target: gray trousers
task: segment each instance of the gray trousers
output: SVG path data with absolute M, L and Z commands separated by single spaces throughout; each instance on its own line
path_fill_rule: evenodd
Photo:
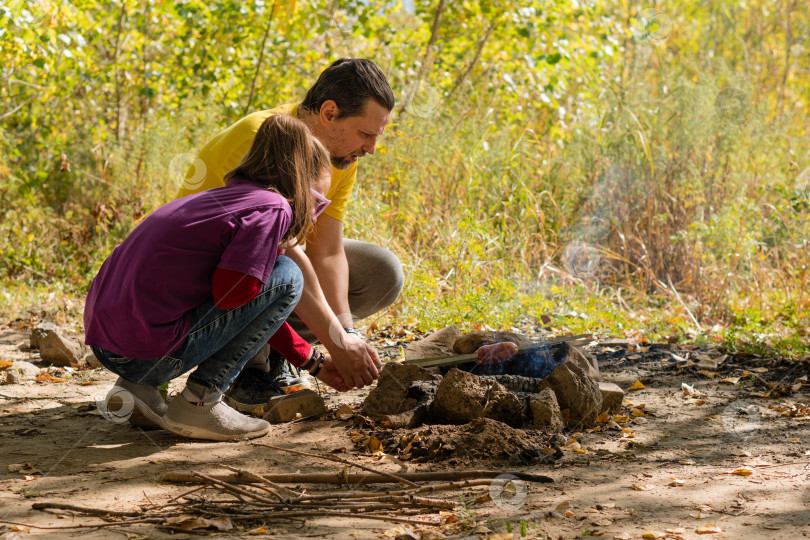
M 404 276 L 401 263 L 397 257 L 388 249 L 369 243 L 351 239 L 344 239 L 344 248 L 349 268 L 349 278 L 348 297 L 352 318 L 356 321 L 367 317 L 392 304 L 398 297 L 404 285 Z M 249 361 L 246 366 L 269 372 L 272 366 L 268 364 L 270 349 L 269 345 L 265 345 L 254 358 Z M 314 335 L 294 312 L 287 320 L 293 329 L 306 340 L 311 343 L 317 341 Z

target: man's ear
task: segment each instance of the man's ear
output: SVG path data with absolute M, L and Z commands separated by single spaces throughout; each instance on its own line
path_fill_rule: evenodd
M 335 101 L 331 100 L 325 100 L 320 109 L 319 118 L 322 125 L 327 125 L 338 118 L 339 109 Z

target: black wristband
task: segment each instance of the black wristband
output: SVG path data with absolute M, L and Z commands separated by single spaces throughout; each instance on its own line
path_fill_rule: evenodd
M 323 355 L 318 349 L 313 349 L 312 361 L 310 361 L 315 363 L 307 369 L 313 377 L 319 372 L 322 367 L 324 359 Z
M 312 369 L 317 362 L 319 351 L 313 347 L 311 350 L 310 356 L 300 368 L 306 370 Z
M 362 337 L 360 333 L 356 328 L 352 327 L 344 327 L 344 332 L 353 334 L 359 337 Z

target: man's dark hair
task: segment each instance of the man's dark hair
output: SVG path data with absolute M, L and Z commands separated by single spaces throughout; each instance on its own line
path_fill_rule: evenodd
M 308 91 L 299 107 L 309 112 L 318 112 L 325 101 L 333 99 L 339 108 L 338 118 L 361 116 L 366 101 L 371 98 L 390 111 L 394 109 L 395 101 L 394 94 L 380 68 L 373 61 L 366 59 L 356 59 L 344 58 L 336 61 L 323 71 L 316 82 Z

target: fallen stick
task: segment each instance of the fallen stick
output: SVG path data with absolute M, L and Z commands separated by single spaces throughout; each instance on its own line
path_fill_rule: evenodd
M 279 473 L 258 475 L 265 479 L 276 483 L 297 484 L 359 484 L 390 483 L 394 481 L 389 475 L 352 473 L 343 474 L 337 473 Z M 510 474 L 523 481 L 542 483 L 554 483 L 552 477 L 530 473 L 511 471 L 472 470 L 465 471 L 439 471 L 431 472 L 399 473 L 399 478 L 412 481 L 452 481 L 482 479 L 493 479 L 503 474 Z M 176 483 L 200 483 L 199 479 L 186 472 L 175 472 L 165 473 L 160 479 L 165 482 Z M 209 477 L 225 482 L 248 483 L 243 476 L 236 474 L 210 474 Z
M 294 511 L 292 512 L 281 512 L 259 513 L 249 516 L 244 517 L 240 516 L 230 518 L 233 520 L 249 520 L 264 519 L 300 517 L 342 517 L 354 519 L 369 519 L 421 525 L 429 525 L 433 526 L 440 525 L 440 522 L 402 518 L 397 517 L 372 514 L 366 514 L 354 512 L 306 511 Z
M 421 487 L 414 482 L 397 475 L 374 469 L 373 468 L 358 464 L 339 458 L 331 456 L 327 456 L 278 447 L 276 446 L 257 443 L 252 443 L 253 446 L 260 446 L 304 456 L 317 458 L 356 467 L 378 475 L 382 475 L 412 487 Z
M 32 504 L 32 509 L 45 511 L 49 509 L 75 511 L 88 515 L 103 517 L 143 517 L 143 512 L 125 511 L 115 511 L 77 506 L 63 503 L 49 502 L 37 502 Z
M 289 497 L 300 498 L 301 494 L 277 484 L 259 475 L 243 469 L 239 469 L 228 465 L 224 465 L 225 468 L 234 472 L 248 480 L 252 483 L 260 483 L 268 485 L 275 491 L 283 493 Z
M 76 529 L 86 529 L 110 527 L 122 526 L 126 526 L 134 524 L 149 523 L 160 523 L 166 518 L 150 518 L 146 519 L 142 519 L 116 522 L 105 522 L 96 524 L 84 525 L 58 526 L 41 526 L 18 522 L 0 520 L 0 524 L 6 524 L 19 526 L 29 528 L 47 530 Z
M 296 503 L 304 501 L 315 501 L 327 499 L 374 499 L 387 496 L 398 496 L 428 492 L 460 489 L 466 487 L 489 486 L 492 482 L 488 479 L 476 479 L 429 486 L 423 486 L 417 489 L 386 490 L 378 492 L 341 492 L 328 494 L 304 495 L 299 498 L 287 501 L 291 503 Z
M 248 497 L 263 503 L 273 504 L 284 499 L 277 493 L 271 493 L 278 498 L 275 501 L 241 488 L 230 485 L 224 481 L 222 481 L 199 472 L 192 471 L 192 475 L 201 479 L 212 485 L 217 486 L 231 493 Z

